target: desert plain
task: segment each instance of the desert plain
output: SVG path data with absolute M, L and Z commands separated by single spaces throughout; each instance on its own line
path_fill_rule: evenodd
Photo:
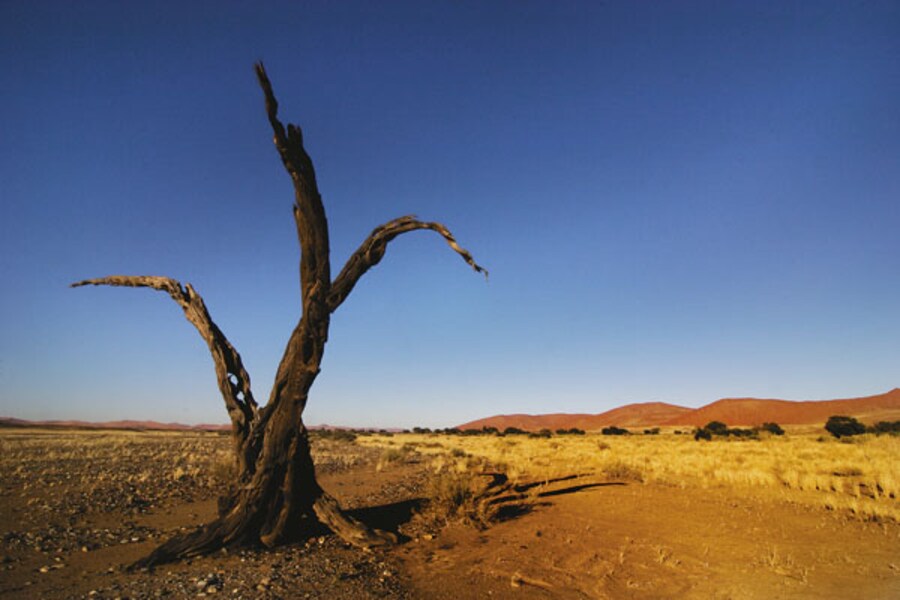
M 214 432 L 76 430 L 9 427 L 0 429 L 0 594 L 5 598 L 608 598 L 900 598 L 900 466 L 900 436 L 867 434 L 837 440 L 820 427 L 788 427 L 784 436 L 762 434 L 752 439 L 695 440 L 688 429 L 663 428 L 659 433 L 610 436 L 598 433 L 549 435 L 451 435 L 444 433 L 311 434 L 320 483 L 366 524 L 398 533 L 401 542 L 387 549 L 367 551 L 351 548 L 327 531 L 282 547 L 235 549 L 138 572 L 125 569 L 170 536 L 212 520 L 231 469 L 229 436 Z

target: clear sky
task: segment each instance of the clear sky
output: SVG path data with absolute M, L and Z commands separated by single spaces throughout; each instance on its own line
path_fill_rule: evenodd
M 410 212 L 446 224 L 492 275 L 487 283 L 430 232 L 401 236 L 334 316 L 323 368 L 307 407 L 306 422 L 367 426 L 448 426 L 500 412 L 600 412 L 627 402 L 662 401 L 695 407 L 726 396 L 824 399 L 876 394 L 900 385 L 900 4 L 896 2 L 299 2 L 58 2 L 11 0 L 0 4 L 0 414 L 25 418 L 150 419 L 191 423 L 227 421 L 205 345 L 168 296 L 147 290 L 66 287 L 75 280 L 113 274 L 160 274 L 195 284 L 219 325 L 243 356 L 260 401 L 267 397 L 275 369 L 298 313 L 298 249 L 291 215 L 292 189 L 273 146 L 252 64 L 263 59 L 280 101 L 282 119 L 302 125 L 330 219 L 334 273 L 375 225 Z

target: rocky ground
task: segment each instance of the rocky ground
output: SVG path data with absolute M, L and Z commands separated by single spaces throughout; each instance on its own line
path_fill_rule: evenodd
M 122 568 L 174 534 L 212 519 L 228 474 L 229 438 L 215 434 L 171 434 L 51 432 L 7 432 L 2 438 L 0 465 L 0 522 L 2 526 L 0 596 L 28 598 L 190 598 L 218 595 L 240 598 L 408 598 L 396 561 L 382 554 L 356 550 L 327 534 L 275 550 L 244 550 L 157 568 L 154 572 L 128 573 Z M 414 463 L 407 464 L 403 473 L 385 474 L 377 486 L 358 485 L 343 475 L 355 469 L 374 474 L 380 451 L 346 442 L 320 439 L 313 442 L 314 457 L 324 485 L 333 484 L 346 507 L 391 507 L 403 514 L 387 515 L 384 525 L 417 536 L 409 522 L 423 475 Z

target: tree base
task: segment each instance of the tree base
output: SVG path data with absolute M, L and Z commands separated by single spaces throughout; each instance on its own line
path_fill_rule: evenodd
M 152 553 L 130 565 L 127 570 L 146 569 L 184 559 L 212 554 L 224 548 L 275 546 L 282 542 L 299 540 L 313 535 L 321 527 L 325 527 L 347 543 L 364 550 L 393 545 L 399 540 L 394 533 L 371 528 L 344 512 L 335 499 L 323 491 L 313 503 L 311 513 L 301 515 L 301 525 L 288 537 L 284 537 L 277 542 L 241 526 L 240 523 L 232 524 L 228 516 L 221 516 L 216 520 L 189 533 L 175 536 L 157 548 Z

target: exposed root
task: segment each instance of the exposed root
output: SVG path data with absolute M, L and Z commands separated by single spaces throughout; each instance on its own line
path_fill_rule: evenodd
M 357 547 L 367 549 L 397 544 L 397 536 L 392 533 L 370 528 L 343 512 L 335 499 L 323 491 L 313 504 L 313 509 L 318 520 L 329 528 L 343 540 Z
M 224 520 L 220 519 L 201 527 L 189 533 L 175 536 L 157 548 L 149 555 L 128 566 L 128 570 L 151 568 L 157 565 L 174 562 L 182 559 L 210 554 L 226 546 L 227 533 Z

